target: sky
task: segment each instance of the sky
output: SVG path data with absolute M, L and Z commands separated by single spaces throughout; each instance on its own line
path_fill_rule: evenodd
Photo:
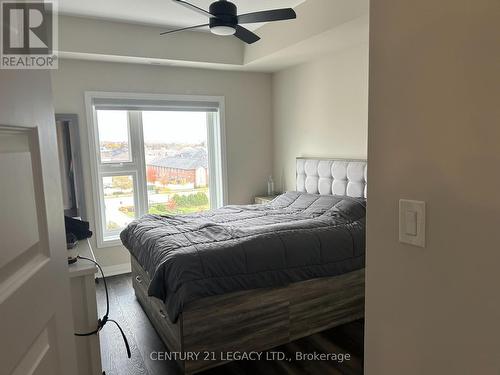
M 206 117 L 206 112 L 177 112 L 155 111 L 142 111 L 144 135 L 144 141 L 147 143 L 179 143 L 198 144 L 207 140 Z M 100 141 L 121 142 L 126 142 L 128 138 L 127 125 L 127 111 L 103 110 L 97 110 L 97 117 Z

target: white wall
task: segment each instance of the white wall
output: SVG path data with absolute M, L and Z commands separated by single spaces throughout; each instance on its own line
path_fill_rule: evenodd
M 365 372 L 369 375 L 456 374 L 500 374 L 500 229 L 500 47 L 500 2 L 496 0 L 398 0 L 377 0 L 371 2 L 370 29 L 370 85 L 368 197 L 367 268 Z M 424 249 L 398 243 L 398 201 L 401 197 L 427 201 L 427 245 Z
M 277 189 L 295 190 L 295 158 L 299 156 L 354 158 L 366 158 L 367 150 L 368 82 L 368 44 L 361 44 L 309 62 L 273 74 L 273 115 L 274 175 Z
M 84 91 L 110 91 L 207 95 L 225 96 L 226 116 L 228 193 L 229 203 L 250 203 L 254 195 L 263 193 L 266 188 L 266 179 L 272 171 L 271 135 L 271 77 L 267 74 L 223 71 L 127 64 L 70 60 L 60 60 L 58 70 L 52 72 L 52 81 L 56 113 L 76 113 L 80 121 L 80 130 L 87 208 L 92 224 L 94 210 L 91 191 L 93 187 L 91 179 L 87 121 L 85 113 Z M 128 263 L 128 252 L 122 247 L 98 249 L 96 255 L 105 267 Z

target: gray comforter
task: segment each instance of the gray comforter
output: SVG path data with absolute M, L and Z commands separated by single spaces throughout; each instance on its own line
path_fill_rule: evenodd
M 172 216 L 147 215 L 131 223 L 121 234 L 121 241 L 147 272 L 151 279 L 148 293 L 164 301 L 170 319 L 175 322 L 184 306 L 191 301 L 208 296 L 257 288 L 283 286 L 291 283 L 313 278 L 339 275 L 364 267 L 365 241 L 365 200 L 338 196 L 325 196 L 287 192 L 266 205 L 229 206 L 199 214 Z

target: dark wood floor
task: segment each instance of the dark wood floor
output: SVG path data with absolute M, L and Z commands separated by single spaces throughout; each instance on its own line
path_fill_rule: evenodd
M 110 318 L 118 321 L 122 327 L 129 341 L 133 357 L 129 360 L 126 355 L 126 351 L 118 329 L 112 324 L 108 324 L 100 334 L 103 371 L 108 375 L 176 375 L 181 373 L 173 361 L 157 361 L 151 359 L 151 352 L 164 352 L 168 350 L 161 341 L 135 297 L 132 285 L 130 274 L 107 278 L 110 297 Z M 294 358 L 296 352 L 311 353 L 350 353 L 351 359 L 340 363 L 336 361 L 238 361 L 204 372 L 203 375 L 270 374 L 344 374 L 348 375 L 363 374 L 363 321 L 359 320 L 288 344 L 273 350 L 286 353 L 288 357 Z M 97 286 L 97 295 L 100 317 L 105 312 L 105 295 L 102 281 Z

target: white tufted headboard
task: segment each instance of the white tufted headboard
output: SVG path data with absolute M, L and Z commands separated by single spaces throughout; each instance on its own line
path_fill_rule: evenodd
M 303 158 L 297 158 L 296 163 L 296 187 L 297 191 L 324 195 L 340 195 L 354 197 L 362 197 L 366 198 L 367 174 L 367 160 L 325 159 Z

